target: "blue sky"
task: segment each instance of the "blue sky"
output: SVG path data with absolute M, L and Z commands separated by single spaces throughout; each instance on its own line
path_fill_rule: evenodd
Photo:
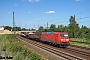
M 78 26 L 84 25 L 88 27 L 90 27 L 90 0 L 0 0 L 0 26 L 5 25 L 11 26 L 13 25 L 12 22 L 12 12 L 14 12 L 15 22 L 16 25 L 22 27 L 30 28 L 30 29 L 35 27 L 38 28 L 38 26 L 42 26 L 46 27 L 47 21 L 50 27 L 50 24 L 56 24 L 56 26 L 61 24 L 60 23 L 61 21 L 63 25 L 68 25 L 69 23 L 69 19 L 72 14 L 72 16 L 76 15 L 76 22 L 80 25 Z M 84 18 L 85 19 L 80 19 L 80 18 Z

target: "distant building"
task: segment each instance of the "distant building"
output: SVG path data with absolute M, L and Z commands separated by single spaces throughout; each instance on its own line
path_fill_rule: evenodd
M 4 30 L 5 26 L 0 26 L 0 30 Z

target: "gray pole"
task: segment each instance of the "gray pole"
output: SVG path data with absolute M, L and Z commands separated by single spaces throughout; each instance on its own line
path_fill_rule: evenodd
M 13 30 L 15 35 L 15 25 L 14 22 L 15 24 L 14 19 L 14 11 L 13 14 Z
M 14 11 L 13 13 L 13 29 L 14 27 Z
M 74 16 L 74 39 L 76 36 L 76 26 L 75 15 Z
M 47 23 L 47 32 L 48 30 L 48 21 Z

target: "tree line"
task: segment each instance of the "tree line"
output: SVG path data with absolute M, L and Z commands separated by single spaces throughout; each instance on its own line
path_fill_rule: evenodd
M 17 27 L 5 26 L 4 30 L 5 28 L 5 30 L 14 31 L 25 31 L 36 30 L 34 29 L 28 29 L 19 27 L 15 26 Z
M 62 32 L 68 32 L 70 38 L 90 38 L 90 28 L 87 27 L 83 25 L 82 25 L 80 28 L 78 23 L 77 25 L 77 22 L 75 20 L 75 16 L 70 16 L 69 22 L 71 22 L 66 26 L 62 25 L 58 25 L 58 26 L 57 28 L 55 24 L 51 24 L 49 28 L 48 29 L 43 27 L 44 26 L 40 26 L 37 31 L 42 32 L 57 32 L 55 31 Z M 13 30 L 16 31 L 25 31 L 36 30 L 34 29 L 28 29 L 19 27 L 15 27 L 13 28 L 9 26 L 6 26 L 5 29 L 7 29 L 11 31 L 11 28 L 13 32 Z
M 90 28 L 87 27 L 83 25 L 80 27 L 79 28 L 79 24 L 77 24 L 75 20 L 75 16 L 71 16 L 69 20 L 70 23 L 66 26 L 62 25 L 58 25 L 58 26 L 57 28 L 55 24 L 51 24 L 49 28 L 48 29 L 44 29 L 44 27 L 42 26 L 39 27 L 38 31 L 42 31 L 55 32 L 57 31 L 62 32 L 68 32 L 70 38 L 89 38 L 90 40 Z

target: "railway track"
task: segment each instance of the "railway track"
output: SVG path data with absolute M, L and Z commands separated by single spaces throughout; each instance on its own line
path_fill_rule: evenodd
M 55 54 L 62 57 L 70 60 L 73 59 L 82 59 L 78 57 L 72 55 L 59 50 L 54 49 L 47 46 L 41 45 L 43 44 L 39 45 L 35 44 L 37 43 L 32 44 L 43 49 Z
M 89 58 L 90 54 L 90 53 L 85 52 L 77 50 L 76 50 L 69 48 L 64 49 L 58 48 L 56 50 L 55 46 L 54 48 L 50 46 L 47 45 L 46 47 L 46 44 L 42 44 L 38 42 L 34 41 L 21 37 L 18 37 L 23 40 L 24 40 L 30 44 L 31 44 L 38 47 L 48 51 L 59 56 L 63 57 L 67 59 L 72 60 L 73 59 L 74 60 L 78 59 L 76 60 L 81 60 L 85 58 L 81 58 L 74 55 L 68 54 L 70 53 L 63 52 L 63 50 L 64 50 L 76 53 L 80 55 L 87 56 L 88 56 L 87 60 Z
M 81 49 L 90 50 L 90 48 L 79 46 L 73 45 L 69 45 L 72 47 L 80 48 Z
M 76 53 L 87 56 L 90 56 L 90 53 L 78 50 L 77 50 L 70 48 L 65 48 L 66 50 Z

